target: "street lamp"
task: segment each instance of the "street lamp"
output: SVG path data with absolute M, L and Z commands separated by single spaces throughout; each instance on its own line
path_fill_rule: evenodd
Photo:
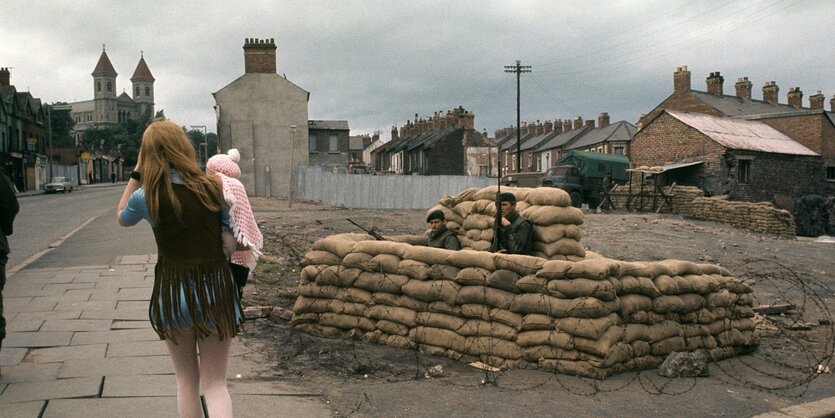
M 207 155 L 207 129 L 206 125 L 190 125 L 190 128 L 193 129 L 202 128 L 204 134 L 202 148 L 203 146 L 203 166 L 205 169 L 205 167 L 207 163 L 208 156 Z

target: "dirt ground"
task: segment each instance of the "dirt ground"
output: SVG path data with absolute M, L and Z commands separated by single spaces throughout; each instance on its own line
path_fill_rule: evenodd
M 829 312 L 835 305 L 835 244 L 806 239 L 778 239 L 716 223 L 686 219 L 678 215 L 631 213 L 585 214 L 581 243 L 588 249 L 611 258 L 633 261 L 650 261 L 670 258 L 722 265 L 753 285 L 758 304 L 794 303 L 795 308 L 784 315 L 769 316 L 761 331 L 761 345 L 756 354 L 711 364 L 711 377 L 696 379 L 663 379 L 653 371 L 626 373 L 600 381 L 529 370 L 486 372 L 458 362 L 413 351 L 353 341 L 322 339 L 294 331 L 278 314 L 246 322 L 241 339 L 249 346 L 260 350 L 273 362 L 271 375 L 257 378 L 283 381 L 321 394 L 335 416 L 599 416 L 604 415 L 749 416 L 801 402 L 835 396 L 832 374 L 814 372 L 818 364 L 827 366 L 833 350 L 833 328 Z M 264 255 L 245 290 L 244 305 L 292 308 L 300 269 L 299 260 L 317 239 L 339 233 L 360 231 L 345 219 L 377 228 L 384 235 L 413 234 L 425 231 L 424 210 L 362 210 L 330 207 L 304 202 L 293 202 L 293 209 L 287 209 L 287 202 L 255 197 L 252 202 L 265 239 Z M 431 366 L 442 366 L 443 373 L 430 377 Z

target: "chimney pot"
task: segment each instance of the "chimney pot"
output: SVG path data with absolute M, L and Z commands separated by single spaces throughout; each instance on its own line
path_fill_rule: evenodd
M 802 107 L 802 102 L 803 94 L 799 87 L 794 87 L 789 89 L 787 96 L 788 104 L 793 107 L 798 108 L 798 109 Z
M 598 118 L 598 126 L 601 128 L 608 126 L 610 122 L 610 118 L 607 112 L 601 112 Z
M 583 121 L 582 117 L 579 117 L 579 116 L 574 119 L 572 129 L 579 129 L 583 127 Z
M 273 41 L 268 43 L 266 39 L 262 40 L 257 38 L 246 38 L 244 47 L 245 71 L 246 74 L 255 73 L 261 73 L 276 74 L 277 64 L 276 46 Z
M 819 89 L 814 95 L 809 96 L 809 105 L 810 109 L 817 109 L 822 110 L 824 106 L 824 101 L 825 97 Z
M 751 100 L 751 96 L 752 88 L 753 84 L 748 80 L 748 77 L 742 77 L 737 79 L 737 82 L 735 83 L 736 95 L 737 97 L 748 100 Z
M 707 88 L 708 93 L 714 95 L 719 96 L 723 96 L 723 85 L 724 79 L 719 72 L 711 72 L 709 76 L 706 80 Z

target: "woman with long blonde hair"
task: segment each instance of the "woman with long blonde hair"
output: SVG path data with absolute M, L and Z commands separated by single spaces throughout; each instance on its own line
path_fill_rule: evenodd
M 228 223 L 228 214 L 223 205 L 222 186 L 217 177 L 206 175 L 197 163 L 194 149 L 182 129 L 174 122 L 159 120 L 150 124 L 143 135 L 136 167 L 124 191 L 118 206 L 118 222 L 124 226 L 132 226 L 144 219 L 151 223 L 158 250 L 154 287 L 149 310 L 152 327 L 165 342 L 174 364 L 177 382 L 177 400 L 180 417 L 198 417 L 203 415 L 199 394 L 202 386 L 209 415 L 213 417 L 232 417 L 232 405 L 226 384 L 226 372 L 231 338 L 236 335 L 243 317 L 236 287 L 222 248 L 221 237 L 221 223 Z

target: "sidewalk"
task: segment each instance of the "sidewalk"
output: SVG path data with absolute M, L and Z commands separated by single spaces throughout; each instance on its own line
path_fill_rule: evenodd
M 152 287 L 155 256 L 123 256 L 116 265 L 71 267 L 59 269 L 24 269 L 9 277 L 3 293 L 7 332 L 0 354 L 0 414 L 4 417 L 113 417 L 177 417 L 176 386 L 172 364 L 165 347 L 150 327 L 147 310 Z M 247 417 L 285 416 L 304 417 L 331 417 L 318 393 L 305 393 L 274 379 L 269 362 L 261 356 L 258 348 L 245 346 L 245 329 L 241 337 L 233 340 L 228 379 L 236 416 Z
M 74 187 L 73 191 L 77 191 L 86 189 L 91 188 L 108 187 L 112 187 L 119 186 L 123 187 L 127 183 L 124 181 L 113 183 L 107 182 L 90 184 L 80 185 Z M 35 189 L 20 192 L 16 192 L 17 198 L 43 194 L 44 194 L 43 190 Z

